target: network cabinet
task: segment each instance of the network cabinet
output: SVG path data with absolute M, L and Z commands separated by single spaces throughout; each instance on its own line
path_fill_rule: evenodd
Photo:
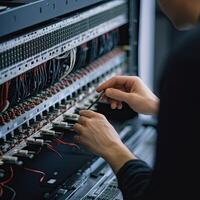
M 95 87 L 114 76 L 124 74 L 132 74 L 137 75 L 138 26 L 139 22 L 139 1 L 117 0 L 104 1 L 100 0 L 81 0 L 53 1 L 43 0 L 39 1 L 0 1 L 0 21 L 1 25 L 0 32 L 0 199 L 83 199 L 123 199 L 117 185 L 117 181 L 110 168 L 103 159 L 98 157 L 81 145 L 76 144 L 73 138 L 76 134 L 73 130 L 73 124 L 79 119 L 79 111 L 86 108 L 99 97 Z M 122 111 L 112 111 L 106 103 L 100 102 L 91 108 L 96 111 L 104 114 L 117 130 L 122 140 L 132 149 L 136 148 L 138 143 L 143 143 L 152 137 L 154 131 L 141 126 L 137 119 L 137 114 L 130 110 L 126 104 Z

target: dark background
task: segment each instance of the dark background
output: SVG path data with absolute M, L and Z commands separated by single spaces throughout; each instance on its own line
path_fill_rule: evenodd
M 170 52 L 178 43 L 184 36 L 187 32 L 188 31 L 181 31 L 177 30 L 165 15 L 163 14 L 158 5 L 157 4 L 156 13 L 156 20 L 155 25 L 156 23 L 155 34 L 155 62 L 154 67 L 155 65 L 154 72 L 154 88 L 156 93 L 158 94 L 158 92 L 159 84 L 163 68 L 167 57 L 170 53 Z

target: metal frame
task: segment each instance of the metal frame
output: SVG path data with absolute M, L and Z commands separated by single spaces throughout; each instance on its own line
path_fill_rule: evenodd
M 27 59 L 27 60 L 21 62 L 0 71 L 0 84 L 1 84 L 25 72 L 39 65 L 40 64 L 45 62 L 61 54 L 86 42 L 90 40 L 114 29 L 126 23 L 127 23 L 127 21 L 126 16 L 122 15 L 121 15 L 102 24 L 94 28 L 82 33 L 77 36 L 66 41 L 61 44 L 57 45 L 57 46 L 43 52 L 39 53 L 39 54 Z
M 40 0 L 30 3 L 26 4 L 0 12 L 0 22 L 1 26 L 0 31 L 0 37 L 7 35 L 26 28 L 35 25 L 49 20 L 56 17 L 73 12 L 100 2 L 102 2 L 105 0 Z
M 139 26 L 140 6 L 140 0 L 129 0 L 129 60 L 128 73 L 138 75 L 138 51 L 139 45 L 138 47 L 139 33 Z

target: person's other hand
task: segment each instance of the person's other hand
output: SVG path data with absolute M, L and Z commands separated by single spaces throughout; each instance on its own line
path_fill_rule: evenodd
M 110 102 L 112 110 L 117 108 L 120 109 L 122 108 L 122 102 L 124 102 L 128 104 L 133 110 L 139 113 L 146 114 L 156 114 L 158 110 L 159 104 L 159 100 L 144 83 L 139 77 L 135 76 L 117 76 L 113 78 L 112 78 L 99 86 L 97 89 L 97 92 L 101 92 L 105 90 L 105 94 L 104 94 L 103 98 Z
M 119 137 L 119 136 L 115 130 L 112 126 L 102 114 L 97 113 L 90 110 L 82 110 L 84 111 L 80 111 L 80 118 L 78 122 L 74 126 L 74 130 L 80 135 L 75 136 L 75 139 L 77 143 L 81 143 L 82 144 L 88 148 L 93 152 L 98 155 L 104 158 L 112 167 L 115 172 L 120 168 L 129 160 L 133 159 L 134 157 L 133 155 L 128 149 L 122 142 Z

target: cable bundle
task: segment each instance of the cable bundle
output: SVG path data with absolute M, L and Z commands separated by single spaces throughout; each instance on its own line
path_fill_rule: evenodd
M 101 56 L 109 52 L 114 48 L 118 46 L 119 40 L 119 30 L 117 29 L 110 32 L 100 36 L 94 39 L 57 57 L 36 67 L 28 72 L 24 73 L 0 86 L 0 112 L 6 111 L 8 107 L 12 107 L 19 104 L 24 101 L 31 96 L 35 96 L 44 90 L 54 85 L 63 79 L 67 76 L 73 71 L 74 72 L 88 65 Z
M 88 54 L 88 44 L 86 43 L 78 47 L 77 52 L 77 57 L 74 69 L 73 71 L 75 71 L 87 65 L 86 61 Z
M 9 106 L 11 107 L 18 104 L 28 98 L 28 97 L 36 95 L 41 91 L 54 84 L 68 75 L 73 69 L 75 64 L 76 58 L 76 51 L 77 53 L 76 47 L 68 52 L 65 53 L 65 54 L 58 57 L 40 65 L 33 69 L 27 72 L 22 74 L 15 78 L 5 83 L 0 86 L 0 112 L 2 112 L 6 111 Z
M 9 106 L 8 96 L 9 92 L 10 81 L 9 81 L 4 84 L 0 86 L 0 98 L 1 96 L 0 101 L 0 111 L 4 112 Z

